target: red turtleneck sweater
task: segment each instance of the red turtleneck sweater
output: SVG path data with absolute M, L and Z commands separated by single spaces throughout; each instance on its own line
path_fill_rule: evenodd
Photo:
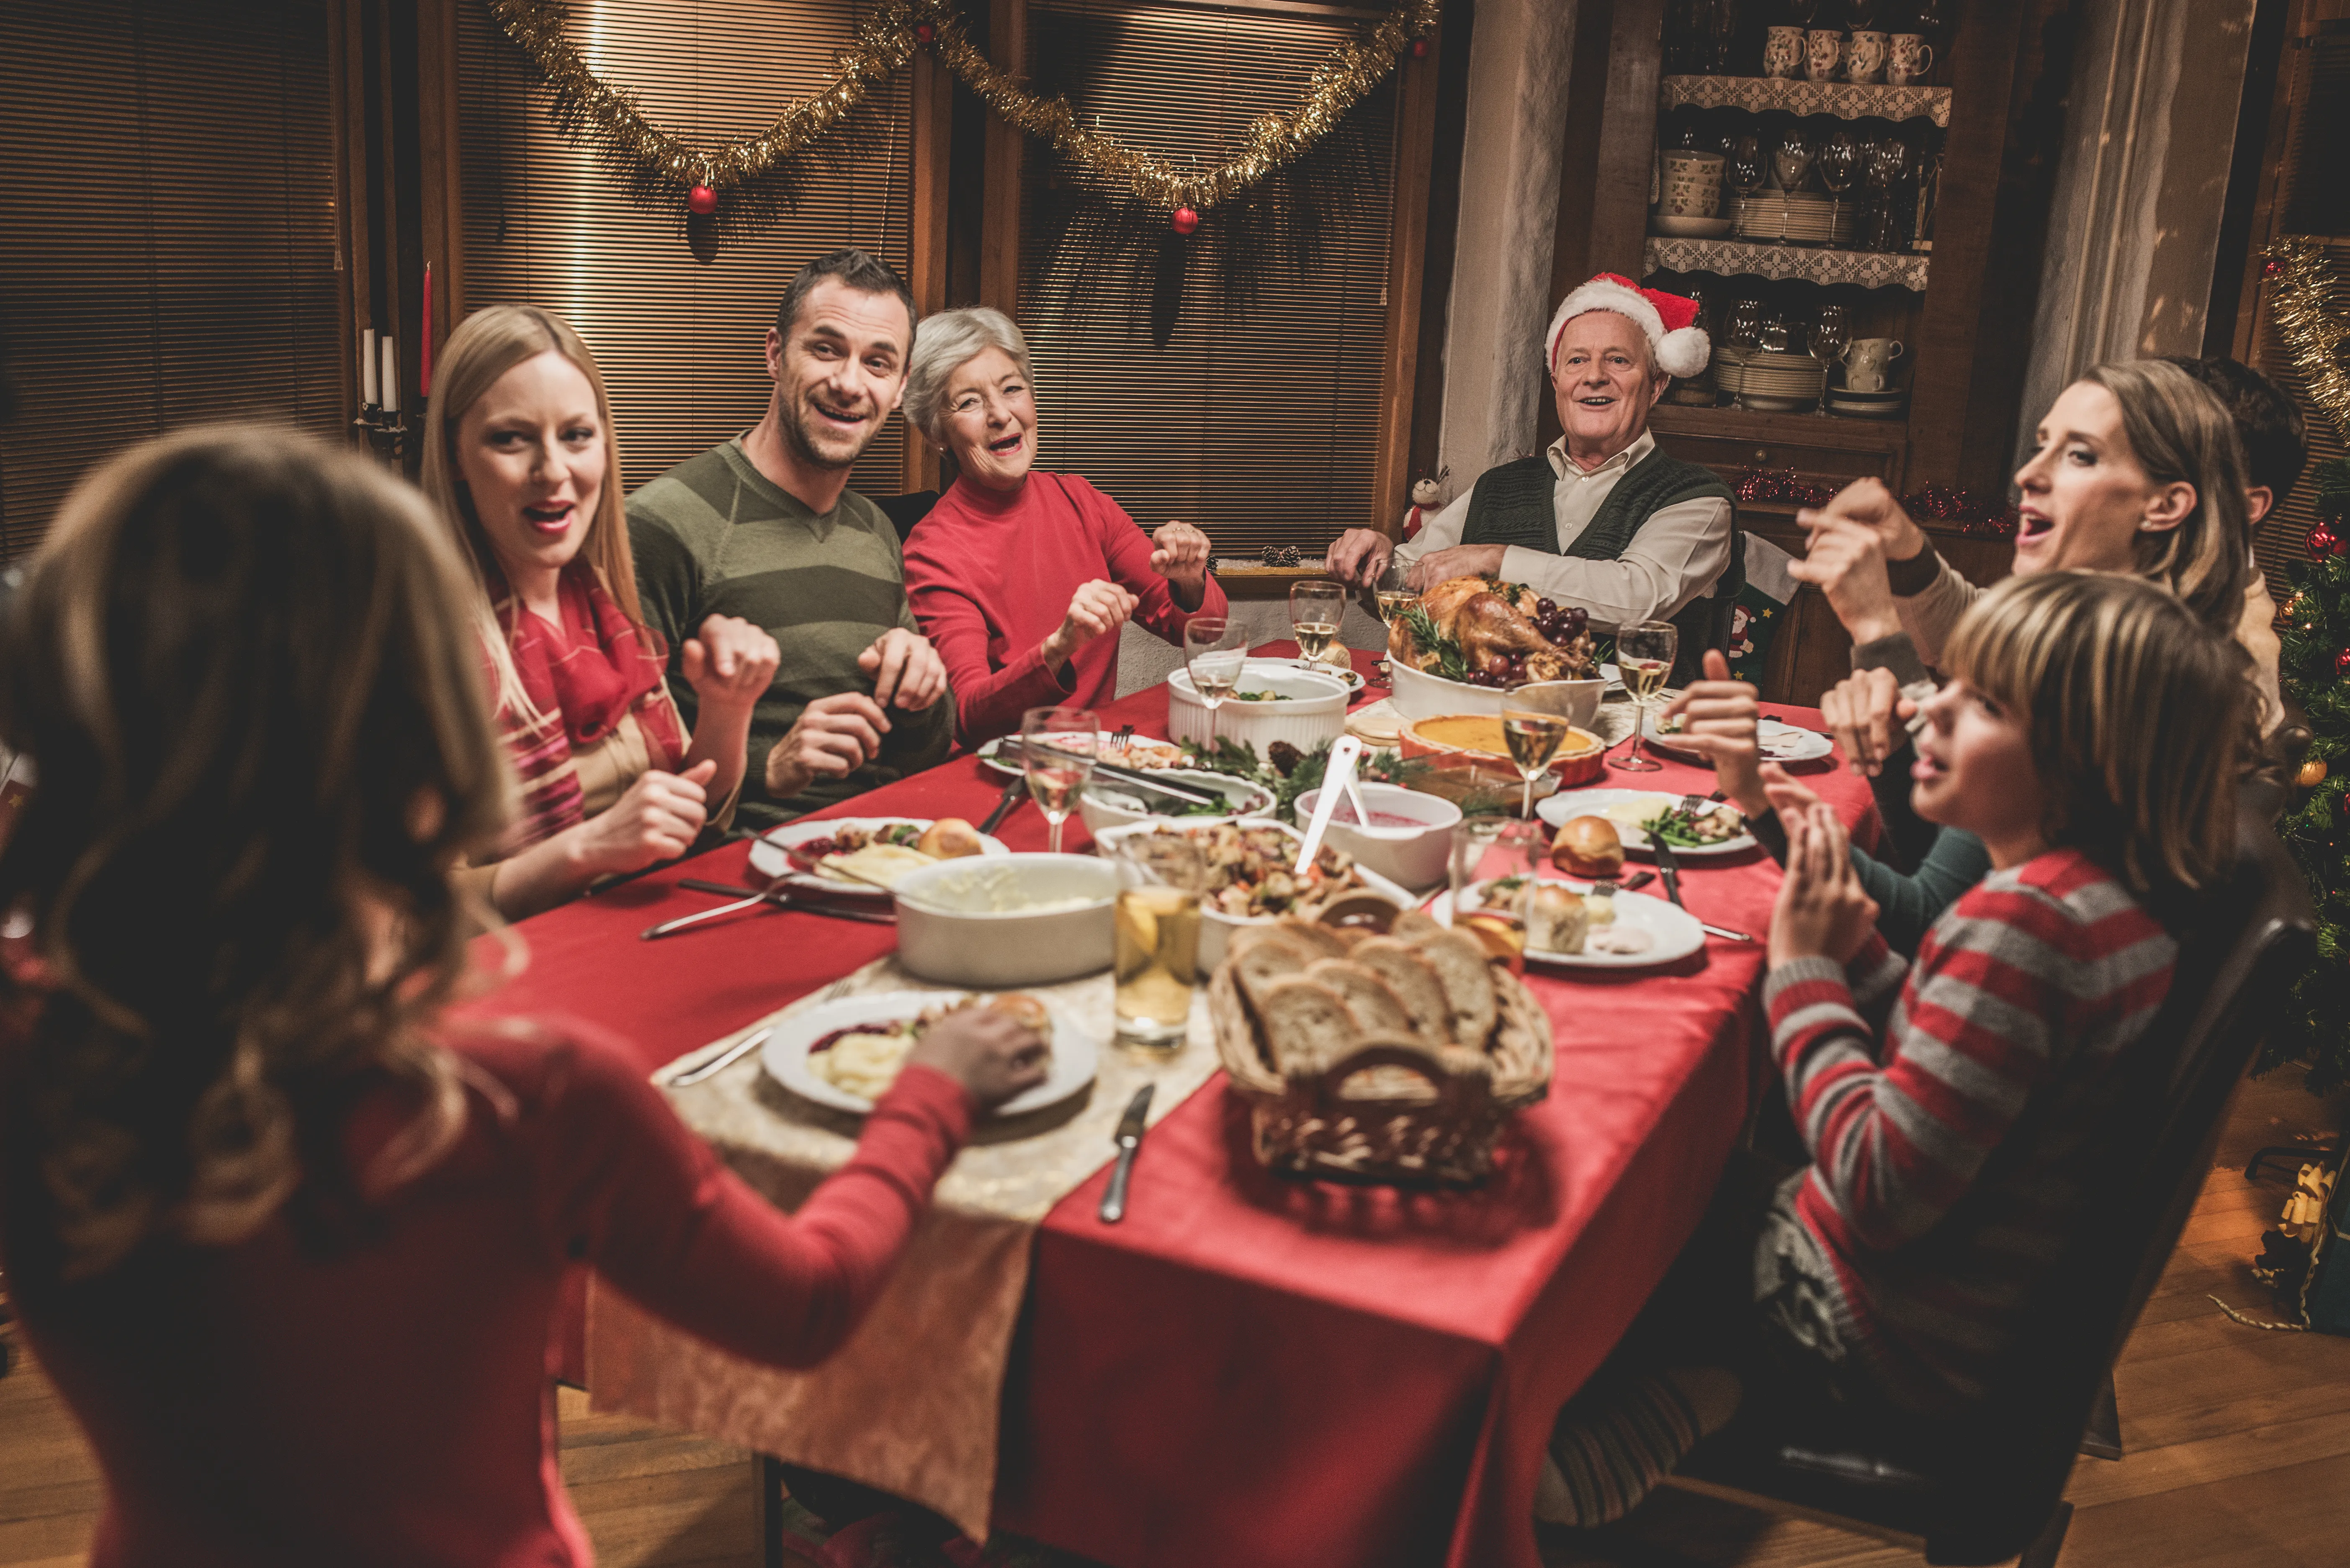
M 1006 495 L 959 479 L 911 533 L 903 550 L 907 589 L 914 611 L 946 665 L 957 701 L 958 736 L 967 746 L 1016 730 L 1025 709 L 1061 704 L 1097 708 L 1116 698 L 1118 638 L 1097 638 L 1057 670 L 1045 664 L 1040 645 L 1060 626 L 1075 592 L 1087 581 L 1104 578 L 1126 588 L 1140 599 L 1132 620 L 1177 646 L 1191 615 L 1225 616 L 1226 597 L 1211 576 L 1200 608 L 1187 612 L 1175 604 L 1168 580 L 1150 569 L 1151 539 L 1123 509 L 1080 477 L 1032 471 L 1018 492 Z

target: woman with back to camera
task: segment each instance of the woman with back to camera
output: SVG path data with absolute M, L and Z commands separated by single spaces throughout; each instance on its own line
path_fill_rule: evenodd
M 587 1564 L 591 1552 L 556 1478 L 546 1350 L 563 1270 L 582 1259 L 643 1306 L 738 1355 L 779 1365 L 814 1365 L 857 1326 L 976 1113 L 1041 1079 L 1042 1041 L 999 1012 L 956 1013 L 926 1032 L 847 1167 L 786 1217 L 716 1163 L 611 1037 L 568 1022 L 444 1019 L 470 934 L 450 872 L 505 828 L 506 774 L 485 705 L 462 568 L 422 501 L 366 463 L 286 431 L 209 429 L 140 446 L 84 480 L 34 561 L 0 651 L 0 735 L 39 758 L 41 783 L 0 859 L 0 902 L 30 933 L 0 951 L 0 1256 L 32 1347 L 93 1443 L 108 1485 L 92 1560 L 99 1566 Z
M 605 876 L 627 874 L 687 853 L 705 826 L 729 822 L 744 771 L 748 725 L 780 659 L 774 638 L 739 618 L 711 615 L 683 648 L 682 668 L 699 700 L 696 732 L 689 737 L 663 676 L 668 649 L 641 615 L 621 497 L 617 438 L 601 375 L 585 342 L 557 316 L 532 306 L 494 306 L 474 312 L 452 333 L 440 359 L 420 480 L 461 545 L 476 585 L 474 618 L 499 721 L 524 793 L 517 824 L 468 877 L 507 919 L 518 919 L 574 897 Z

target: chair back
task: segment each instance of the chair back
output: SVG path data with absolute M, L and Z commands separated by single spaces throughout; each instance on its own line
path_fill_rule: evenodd
M 1982 1408 L 1963 1420 L 1944 1450 L 1943 1495 L 1950 1502 L 1941 1528 L 1929 1532 L 1929 1562 L 2002 1562 L 2029 1542 L 2062 1497 L 2091 1408 L 2171 1253 L 2206 1178 L 2233 1092 L 2314 950 L 2314 926 L 2303 879 L 2257 808 L 2240 817 L 2238 860 L 2226 884 L 2212 890 L 2184 930 L 2169 996 L 2137 1048 L 2143 1068 L 2115 1119 L 2106 1168 L 2116 1172 L 2116 1184 L 2041 1295 L 2031 1332 Z

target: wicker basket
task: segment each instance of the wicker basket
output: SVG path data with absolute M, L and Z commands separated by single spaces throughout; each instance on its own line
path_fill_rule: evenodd
M 1487 1176 L 1502 1129 L 1512 1113 L 1544 1098 L 1553 1071 L 1553 1041 L 1549 1020 L 1520 980 L 1497 966 L 1493 971 L 1501 1016 L 1489 1051 L 1432 1046 L 1405 1035 L 1373 1033 L 1316 1074 L 1284 1075 L 1274 1069 L 1231 968 L 1226 964 L 1209 981 L 1209 1004 L 1219 1055 L 1232 1085 L 1251 1105 L 1255 1154 L 1269 1168 L 1299 1173 L 1405 1183 L 1471 1184 Z

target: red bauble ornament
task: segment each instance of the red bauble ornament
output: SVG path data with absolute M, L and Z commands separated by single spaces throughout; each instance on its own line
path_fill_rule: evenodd
M 2338 651 L 2336 661 L 2337 674 L 2350 679 L 2350 647 Z
M 2322 524 L 2310 532 L 2306 539 L 2307 553 L 2313 560 L 2321 559 L 2338 551 L 2339 542 L 2330 529 Z
M 2282 261 L 2272 258 L 2266 262 L 2263 268 L 2263 277 L 2273 279 L 2282 275 L 2285 269 Z
M 1416 58 L 1424 58 L 1428 56 L 1430 49 L 1429 42 L 1424 39 L 1414 39 L 1409 46 L 1410 54 Z
M 1179 234 L 1188 236 L 1196 232 L 1201 221 L 1199 213 L 1189 205 L 1178 207 L 1172 213 L 1170 222 L 1173 231 Z
M 708 216 L 716 211 L 718 204 L 717 193 L 706 184 L 697 184 L 688 193 L 687 203 L 690 211 L 696 215 Z
M 924 23 L 917 26 L 914 31 L 918 42 L 924 45 L 931 43 L 935 36 L 935 28 L 931 24 Z

